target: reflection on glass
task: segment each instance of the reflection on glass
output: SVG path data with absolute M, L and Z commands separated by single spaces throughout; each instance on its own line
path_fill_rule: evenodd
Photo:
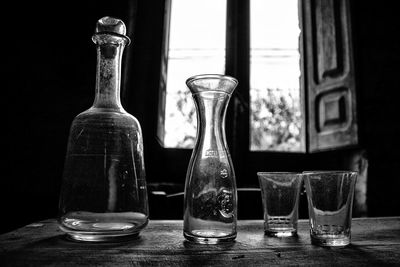
M 298 45 L 299 39 L 298 4 L 297 0 L 251 0 L 250 27 L 251 31 L 250 52 L 251 57 L 250 64 L 250 99 L 251 103 L 250 118 L 250 150 L 302 151 L 302 114 L 301 114 L 299 81 L 300 73 L 300 58 Z
M 187 77 L 203 73 L 224 74 L 225 68 L 225 43 L 226 21 L 226 0 L 172 0 L 168 60 L 167 91 L 166 97 L 164 147 L 192 148 L 194 144 L 196 135 L 196 115 L 193 101 L 190 93 L 185 84 Z

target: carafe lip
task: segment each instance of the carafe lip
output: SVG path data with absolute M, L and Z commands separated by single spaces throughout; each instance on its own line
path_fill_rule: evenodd
M 231 76 L 222 74 L 198 74 L 200 75 L 195 75 L 190 77 L 186 80 L 186 84 L 190 83 L 194 80 L 205 79 L 224 79 L 233 81 L 236 85 L 238 82 L 239 81 L 235 78 Z
M 257 175 L 273 175 L 271 176 L 276 175 L 301 175 L 302 173 L 303 172 L 289 171 L 261 171 L 257 172 Z
M 196 81 L 205 80 L 217 80 L 221 81 L 223 86 L 215 88 L 207 88 L 207 90 L 202 89 L 198 88 L 193 91 L 195 91 L 199 92 L 204 91 L 213 91 L 224 92 L 228 94 L 232 94 L 233 91 L 238 84 L 238 80 L 232 76 L 220 74 L 198 74 L 200 75 L 196 75 L 192 76 L 186 80 L 186 85 L 190 88 L 194 88 L 199 86 L 194 85 L 195 80 Z M 231 83 L 231 85 L 227 84 Z

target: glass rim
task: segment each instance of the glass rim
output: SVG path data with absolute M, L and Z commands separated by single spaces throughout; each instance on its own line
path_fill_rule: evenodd
M 187 86 L 188 85 L 194 81 L 196 80 L 211 79 L 219 79 L 228 80 L 232 82 L 236 85 L 238 84 L 238 80 L 235 78 L 231 76 L 222 74 L 200 74 L 189 77 L 186 81 Z
M 317 170 L 313 171 L 303 171 L 302 173 L 303 175 L 320 174 L 346 174 L 357 175 L 358 173 L 357 171 L 345 170 Z

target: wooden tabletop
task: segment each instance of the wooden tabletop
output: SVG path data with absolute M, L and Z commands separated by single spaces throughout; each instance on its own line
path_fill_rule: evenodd
M 309 235 L 309 226 L 307 220 L 299 220 L 298 238 L 275 238 L 264 236 L 262 220 L 238 221 L 238 235 L 236 241 L 229 244 L 207 245 L 201 245 L 190 243 L 184 240 L 182 233 L 182 221 L 150 221 L 149 225 L 143 230 L 138 239 L 120 243 L 82 243 L 66 240 L 54 219 L 47 220 L 31 224 L 12 232 L 0 235 L 0 266 L 150 266 L 240 266 L 244 267 L 274 265 L 322 265 L 355 266 L 360 265 L 367 266 L 400 265 L 400 217 L 389 217 L 385 218 L 357 218 L 352 220 L 352 244 L 344 248 L 324 248 L 311 245 Z

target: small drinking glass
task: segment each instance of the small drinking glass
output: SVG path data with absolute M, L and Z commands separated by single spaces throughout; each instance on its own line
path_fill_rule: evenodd
M 310 171 L 303 173 L 307 196 L 309 214 L 311 242 L 316 245 L 323 246 L 346 246 L 350 244 L 351 236 L 352 204 L 353 203 L 354 189 L 357 177 L 357 172 L 347 171 Z
M 298 208 L 299 198 L 302 182 L 302 174 L 293 172 L 259 172 L 257 173 L 261 190 L 263 211 L 264 215 L 264 230 L 266 235 L 278 237 L 293 236 L 297 236 Z

